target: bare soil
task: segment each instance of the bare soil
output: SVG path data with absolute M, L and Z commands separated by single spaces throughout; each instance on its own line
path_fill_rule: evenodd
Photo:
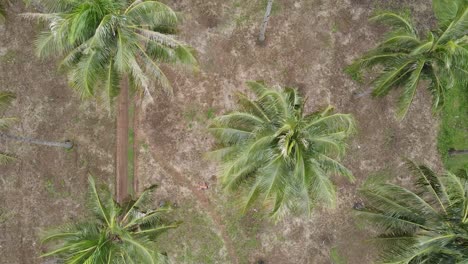
M 405 184 L 409 182 L 408 174 L 402 166 L 402 156 L 442 168 L 436 145 L 438 118 L 431 115 L 429 94 L 421 88 L 406 120 L 399 123 L 394 119 L 394 107 L 397 93 L 379 100 L 368 97 L 355 98 L 354 94 L 369 89 L 366 85 L 358 85 L 342 72 L 344 67 L 359 55 L 374 45 L 385 29 L 367 22 L 367 18 L 377 8 L 410 8 L 425 28 L 432 23 L 430 0 L 403 1 L 353 0 L 276 0 L 264 45 L 258 46 L 256 40 L 265 5 L 260 1 L 234 0 L 175 0 L 166 2 L 184 15 L 181 37 L 197 51 L 201 69 L 197 74 L 166 68 L 175 90 L 172 98 L 162 95 L 140 113 L 139 134 L 136 144 L 139 190 L 154 183 L 160 185 L 156 199 L 170 201 L 176 205 L 175 218 L 185 221 L 182 226 L 161 238 L 161 245 L 175 263 L 253 263 L 260 259 L 272 264 L 331 263 L 329 253 L 334 247 L 351 264 L 371 263 L 375 255 L 372 245 L 365 242 L 373 233 L 357 223 L 352 214 L 352 205 L 359 200 L 356 190 L 369 175 L 382 170 L 392 171 L 397 177 L 395 181 Z M 81 217 L 85 195 L 87 174 L 92 173 L 107 183 L 113 184 L 115 141 L 114 118 L 92 102 L 80 103 L 76 95 L 67 86 L 65 75 L 57 73 L 55 61 L 37 61 L 32 50 L 36 27 L 15 16 L 22 9 L 15 5 L 7 10 L 11 15 L 6 25 L 0 25 L 0 88 L 17 92 L 18 99 L 8 113 L 22 119 L 10 132 L 50 139 L 73 138 L 78 145 L 72 152 L 1 141 L 1 148 L 17 154 L 21 160 L 0 169 L 0 208 L 12 213 L 5 221 L 0 221 L 0 263 L 43 263 L 38 257 L 42 249 L 37 236 L 41 229 Z M 353 113 L 360 130 L 350 143 L 344 164 L 352 170 L 358 180 L 354 184 L 340 178 L 335 179 L 339 194 L 336 209 L 318 208 L 312 217 L 289 217 L 276 224 L 267 220 L 260 211 L 253 210 L 243 217 L 238 216 L 235 195 L 224 194 L 216 183 L 217 165 L 203 156 L 215 144 L 206 130 L 212 116 L 235 108 L 234 92 L 247 91 L 244 83 L 249 80 L 265 80 L 268 84 L 297 87 L 308 100 L 307 111 L 314 111 L 331 103 L 339 112 Z M 207 191 L 197 190 L 196 186 L 206 181 L 210 187 Z
M 129 194 L 128 189 L 129 182 L 128 175 L 128 163 L 129 133 L 129 92 L 128 85 L 125 80 L 121 82 L 124 87 L 118 97 L 116 129 L 116 198 L 119 203 L 127 199 Z

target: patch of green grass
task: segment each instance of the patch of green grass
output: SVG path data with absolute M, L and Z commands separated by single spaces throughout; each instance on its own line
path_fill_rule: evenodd
M 44 185 L 44 187 L 49 195 L 53 197 L 54 198 L 65 198 L 70 196 L 71 195 L 69 192 L 65 191 L 59 191 L 58 188 L 60 188 L 65 189 L 66 187 L 65 181 L 63 180 L 60 181 L 60 184 L 56 185 L 54 181 L 51 179 L 47 179 Z
M 438 147 L 443 159 L 444 164 L 448 170 L 455 172 L 463 169 L 468 170 L 468 154 L 449 156 L 449 150 L 464 150 L 468 149 L 468 90 L 463 87 L 457 87 L 452 89 L 447 93 L 445 105 L 441 115 L 441 121 L 440 130 L 438 138 Z
M 80 168 L 86 168 L 88 165 L 89 164 L 88 159 L 87 160 L 84 156 L 83 158 L 80 158 L 79 165 Z
M 210 107 L 210 109 L 209 107 L 205 114 L 206 118 L 207 119 L 209 120 L 215 118 L 216 116 L 216 110 L 214 108 Z
M 333 33 L 335 33 L 339 32 L 339 28 L 337 23 L 334 23 L 331 29 L 332 34 Z
M 6 209 L 0 208 L 0 224 L 2 224 L 6 222 L 13 217 L 13 212 L 5 210 Z
M 9 50 L 2 56 L 0 56 L 0 62 L 3 63 L 11 63 L 15 61 L 17 55 L 15 51 Z
M 259 211 L 251 211 L 242 216 L 239 206 L 235 201 L 235 199 L 228 199 L 228 201 L 222 210 L 227 214 L 222 218 L 226 219 L 226 223 L 225 223 L 227 231 L 233 242 L 240 263 L 249 263 L 249 257 L 261 248 L 261 243 L 257 238 L 260 228 L 268 224 L 268 219 L 266 219 L 267 215 Z
M 347 261 L 345 257 L 339 253 L 338 249 L 337 247 L 333 247 L 330 251 L 330 261 L 334 264 L 347 264 Z
M 158 239 L 161 252 L 167 252 L 173 263 L 187 264 L 198 263 L 208 264 L 221 263 L 229 263 L 228 259 L 223 254 L 222 250 L 224 245 L 223 241 L 218 235 L 212 221 L 206 213 L 198 210 L 196 204 L 185 201 L 179 208 L 174 209 L 173 216 L 174 220 L 182 220 L 183 222 L 177 229 L 171 230 L 161 235 Z
M 210 120 L 216 117 L 216 109 L 212 107 L 210 107 L 207 109 L 199 105 L 193 104 L 195 105 L 189 105 L 186 109 L 183 114 L 183 116 L 187 123 L 188 129 L 192 129 L 195 123 L 205 123 L 205 121 Z

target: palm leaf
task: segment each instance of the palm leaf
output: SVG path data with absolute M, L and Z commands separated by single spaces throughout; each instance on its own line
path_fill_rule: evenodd
M 450 23 L 445 30 L 441 35 L 436 44 L 440 44 L 445 43 L 451 39 L 456 39 L 462 37 L 466 34 L 466 30 L 468 27 L 468 4 L 466 4 L 462 6 L 461 5 L 456 16 Z
M 409 14 L 405 13 L 399 14 L 391 12 L 382 12 L 377 14 L 371 18 L 371 21 L 377 21 L 385 24 L 392 27 L 395 30 L 401 30 L 414 36 L 416 36 L 417 32 L 410 19 Z
M 459 263 L 465 259 L 468 253 L 465 246 L 468 241 L 464 219 L 468 186 L 464 180 L 451 173 L 443 175 L 437 175 L 425 165 L 418 165 L 408 160 L 409 167 L 416 178 L 417 193 L 402 187 L 378 181 L 372 184 L 366 184 L 360 191 L 365 198 L 365 206 L 357 211 L 358 215 L 369 223 L 378 228 L 381 234 L 374 240 L 380 249 L 380 263 L 404 263 L 408 264 L 431 263 Z
M 161 208 L 156 210 L 148 209 L 151 204 L 151 194 L 155 186 L 150 187 L 137 199 L 128 203 L 124 208 L 120 208 L 114 201 L 108 190 L 98 190 L 91 175 L 89 181 L 90 186 L 89 209 L 94 213 L 81 223 L 66 225 L 43 234 L 42 242 L 47 243 L 51 242 L 52 246 L 50 250 L 43 254 L 42 257 L 54 256 L 58 258 L 60 263 L 75 264 L 90 263 L 88 264 L 107 263 L 165 263 L 165 257 L 157 251 L 156 236 L 168 230 L 178 227 L 181 222 L 167 223 L 162 216 L 168 212 L 168 208 Z
M 46 13 L 42 14 L 23 14 L 24 17 L 45 22 L 48 26 L 46 31 L 40 34 L 36 44 L 40 56 L 66 55 L 62 64 L 69 73 L 70 85 L 77 90 L 82 98 L 101 96 L 111 105 L 114 97 L 119 93 L 118 84 L 120 79 L 125 78 L 132 82 L 132 87 L 143 90 L 144 94 L 150 98 L 150 88 L 154 86 L 151 80 L 156 80 L 163 89 L 170 90 L 169 82 L 160 67 L 159 63 L 179 64 L 196 67 L 196 61 L 191 48 L 175 39 L 170 33 L 174 33 L 178 22 L 177 14 L 165 4 L 155 1 L 111 1 L 107 0 L 85 1 L 63 0 L 57 1 L 43 0 Z
M 400 120 L 404 118 L 406 115 L 413 100 L 416 93 L 416 90 L 421 79 L 422 72 L 426 61 L 423 60 L 416 63 L 414 71 L 410 75 L 408 82 L 405 84 L 403 93 L 399 100 L 399 107 L 397 113 L 397 115 Z
M 436 17 L 441 27 L 445 27 L 449 25 L 450 23 L 455 17 L 460 6 L 462 1 L 446 0 L 433 0 L 432 3 L 433 10 Z
M 355 131 L 354 119 L 348 114 L 333 113 L 333 106 L 311 114 L 303 114 L 304 102 L 298 92 L 292 88 L 271 89 L 261 82 L 249 82 L 248 86 L 256 96 L 256 100 L 252 100 L 243 94 L 239 94 L 239 109 L 214 119 L 209 129 L 219 144 L 217 149 L 208 155 L 216 158 L 222 163 L 220 177 L 224 189 L 240 193 L 244 212 L 258 200 L 262 202 L 264 207 L 271 210 L 270 216 L 278 220 L 290 213 L 310 213 L 313 206 L 319 203 L 331 205 L 335 198 L 335 189 L 329 177 L 333 174 L 340 174 L 352 179 L 352 173 L 338 162 L 344 152 L 347 138 Z

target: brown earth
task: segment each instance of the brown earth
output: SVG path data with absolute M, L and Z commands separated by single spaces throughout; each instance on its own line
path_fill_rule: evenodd
M 373 25 L 366 20 L 374 9 L 385 7 L 409 7 L 426 28 L 432 23 L 430 1 L 326 0 L 277 0 L 268 28 L 265 46 L 257 46 L 256 39 L 263 12 L 262 1 L 232 0 L 175 0 L 165 1 L 183 14 L 182 38 L 197 50 L 201 70 L 194 74 L 166 69 L 175 89 L 173 99 L 161 95 L 141 113 L 138 159 L 139 189 L 154 183 L 159 184 L 158 199 L 169 200 L 176 205 L 175 216 L 185 223 L 161 239 L 161 247 L 167 250 L 174 263 L 235 263 L 231 256 L 235 254 L 239 264 L 252 263 L 260 258 L 272 264 L 304 263 L 330 263 L 330 250 L 335 247 L 351 264 L 371 263 L 374 256 L 372 246 L 364 241 L 369 238 L 369 231 L 357 227 L 350 208 L 359 198 L 355 190 L 372 173 L 386 169 L 394 172 L 401 183 L 408 183 L 407 173 L 402 167 L 402 157 L 407 157 L 442 168 L 436 149 L 437 119 L 430 114 L 430 94 L 421 89 L 406 119 L 399 124 L 394 117 L 395 94 L 379 100 L 367 97 L 355 98 L 353 94 L 364 91 L 367 87 L 356 84 L 342 72 L 345 65 L 374 45 L 384 28 Z M 70 153 L 61 150 L 3 142 L 0 149 L 16 153 L 21 160 L 0 169 L 1 184 L 0 209 L 10 213 L 6 221 L 0 221 L 0 263 L 42 263 L 37 258 L 41 249 L 37 236 L 39 230 L 80 217 L 88 171 L 108 182 L 113 182 L 115 138 L 109 131 L 114 128 L 113 119 L 106 111 L 89 102 L 81 103 L 67 86 L 65 76 L 57 72 L 55 62 L 35 60 L 32 49 L 35 27 L 12 14 L 6 25 L 0 25 L 0 88 L 17 92 L 18 99 L 8 113 L 22 119 L 11 131 L 15 133 L 49 139 L 73 138 L 78 146 Z M 203 156 L 214 144 L 206 129 L 213 114 L 223 113 L 235 107 L 234 92 L 246 90 L 245 81 L 261 79 L 273 85 L 295 86 L 308 98 L 307 111 L 313 111 L 332 103 L 339 112 L 352 113 L 358 122 L 359 132 L 352 140 L 344 164 L 353 171 L 358 181 L 352 184 L 336 177 L 339 196 L 335 209 L 318 208 L 312 217 L 289 217 L 276 224 L 266 220 L 260 212 L 251 211 L 244 217 L 237 216 L 234 195 L 224 195 L 216 184 L 217 165 Z M 203 182 L 208 182 L 211 188 L 203 193 L 195 187 Z M 14 6 L 8 9 L 10 14 L 20 12 L 21 8 Z
M 128 177 L 128 168 L 129 128 L 129 90 L 125 78 L 122 82 L 123 88 L 118 96 L 116 128 L 116 189 L 116 200 L 120 203 L 127 199 L 129 194 L 128 189 L 129 180 Z

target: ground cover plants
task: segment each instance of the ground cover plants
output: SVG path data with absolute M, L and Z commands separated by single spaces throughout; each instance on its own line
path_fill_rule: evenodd
M 7 92 L 0 92 L 0 112 L 4 112 L 14 98 L 15 98 L 14 94 Z M 9 127 L 16 119 L 12 117 L 5 117 L 1 116 L 0 119 L 0 129 L 4 130 L 5 129 Z M 0 152 L 0 164 L 5 164 L 13 160 L 14 158 L 11 154 L 3 153 L 5 152 Z
M 69 139 L 75 146 L 67 150 L 1 138 L 1 150 L 17 158 L 0 166 L 0 263 L 165 263 L 350 263 L 466 263 L 466 140 L 465 121 L 467 117 L 464 65 L 466 1 L 426 0 L 342 0 L 222 1 L 218 0 L 136 1 L 101 0 L 31 1 L 0 1 L 5 8 L 5 22 L 0 24 L 0 89 L 16 96 L 13 104 L 5 104 L 1 117 L 17 117 L 19 121 L 8 128 L 8 134 L 45 138 Z M 189 68 L 193 69 L 195 54 L 199 71 L 194 74 L 175 67 L 183 61 L 164 60 L 164 52 L 149 55 L 173 89 L 172 95 L 154 92 L 164 88 L 158 76 L 152 73 L 143 53 L 167 39 L 180 43 L 192 57 Z M 392 81 L 385 96 L 376 100 L 367 94 L 380 70 L 393 70 L 398 59 L 410 61 L 402 78 Z M 372 66 L 358 58 L 377 45 L 376 52 L 384 56 L 394 48 L 404 55 Z M 343 72 L 349 64 L 359 78 L 358 66 L 370 66 L 359 84 Z M 37 59 L 32 48 L 41 43 L 33 36 L 38 36 L 50 54 Z M 379 39 L 389 32 L 396 39 L 379 46 Z M 367 19 L 375 15 L 393 25 L 389 27 Z M 176 56 L 176 48 L 169 43 L 165 53 Z M 400 100 L 407 90 L 415 93 L 409 100 Z M 24 18 L 39 18 L 39 25 L 28 23 Z M 268 28 L 264 39 L 257 41 L 262 28 Z M 140 38 L 141 29 L 154 32 Z M 120 37 L 127 37 L 126 46 L 119 45 Z M 135 78 L 133 71 L 138 66 L 143 71 Z M 138 82 L 139 77 L 147 79 L 147 87 Z M 130 56 L 117 61 L 119 52 Z M 435 49 L 416 53 L 428 45 Z M 170 214 L 164 213 L 169 203 L 173 208 Z M 441 86 L 433 85 L 436 74 Z M 72 58 L 71 63 L 61 63 L 64 58 Z M 89 175 L 99 175 L 95 184 Z M 155 101 L 150 104 L 149 91 Z

